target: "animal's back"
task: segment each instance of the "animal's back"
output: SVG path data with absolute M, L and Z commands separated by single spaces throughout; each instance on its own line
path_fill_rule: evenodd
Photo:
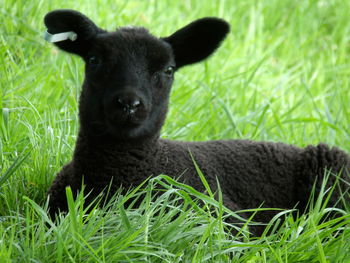
M 186 172 L 184 176 L 184 181 L 189 184 L 197 184 L 197 188 L 201 188 L 198 174 L 194 168 L 193 161 L 197 163 L 210 185 L 216 190 L 217 178 L 224 194 L 228 195 L 233 202 L 243 208 L 251 208 L 259 206 L 264 202 L 265 206 L 278 207 L 290 207 L 292 202 L 294 202 L 294 188 L 297 176 L 299 172 L 301 154 L 303 150 L 299 148 L 280 143 L 264 142 L 257 142 L 246 140 L 221 140 L 223 141 L 190 142 L 163 141 L 167 146 L 164 148 L 172 149 L 165 154 L 170 163 L 165 167 L 168 174 L 173 174 L 176 169 L 178 173 L 187 168 Z

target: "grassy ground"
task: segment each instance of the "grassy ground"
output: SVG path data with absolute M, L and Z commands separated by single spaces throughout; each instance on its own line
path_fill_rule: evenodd
M 162 131 L 162 137 L 186 140 L 204 140 L 224 138 L 242 138 L 277 141 L 303 146 L 320 142 L 337 145 L 350 153 L 350 110 L 349 106 L 350 46 L 350 2 L 341 0 L 326 1 L 322 0 L 209 1 L 195 0 L 170 1 L 104 0 L 82 1 L 2 0 L 0 6 L 0 230 L 0 262 L 244 262 L 350 262 L 350 211 L 343 211 L 344 217 L 325 222 L 320 220 L 327 211 L 323 205 L 328 195 L 323 193 L 307 214 L 294 219 L 285 211 L 269 225 L 271 234 L 255 239 L 241 233 L 230 234 L 222 220 L 227 214 L 219 203 L 163 176 L 155 178 L 128 196 L 117 195 L 115 200 L 108 205 L 112 209 L 94 210 L 85 218 L 81 209 L 82 197 L 75 203 L 71 200 L 69 214 L 54 225 L 47 217 L 45 211 L 45 194 L 55 174 L 71 157 L 78 128 L 77 101 L 83 76 L 83 62 L 78 58 L 60 52 L 41 38 L 45 30 L 42 20 L 46 12 L 58 8 L 72 8 L 84 12 L 102 27 L 112 30 L 119 25 L 133 24 L 148 27 L 155 35 L 164 36 L 196 18 L 207 16 L 220 16 L 231 23 L 231 33 L 221 49 L 205 63 L 186 68 L 177 73 L 167 122 Z M 123 203 L 131 196 L 143 194 L 147 195 L 139 209 L 124 208 Z M 152 192 L 161 184 L 167 189 L 157 200 L 152 197 Z M 196 205 L 199 198 L 206 204 L 202 209 Z M 287 218 L 282 224 L 281 217 Z

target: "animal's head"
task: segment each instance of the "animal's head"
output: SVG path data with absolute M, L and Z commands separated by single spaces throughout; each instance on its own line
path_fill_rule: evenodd
M 214 52 L 229 31 L 229 25 L 224 21 L 217 18 L 204 18 L 195 21 L 167 37 L 159 38 L 152 36 L 146 29 L 138 27 L 122 27 L 113 32 L 108 32 L 99 28 L 88 18 L 79 12 L 71 10 L 56 10 L 47 14 L 44 20 L 50 34 L 57 34 L 71 31 L 76 34 L 74 38 L 54 42 L 60 49 L 78 55 L 83 58 L 86 64 L 85 77 L 80 103 L 80 120 L 83 131 L 92 136 L 112 137 L 118 140 L 135 140 L 158 135 L 166 115 L 169 95 L 176 70 L 186 65 L 198 62 L 206 58 Z

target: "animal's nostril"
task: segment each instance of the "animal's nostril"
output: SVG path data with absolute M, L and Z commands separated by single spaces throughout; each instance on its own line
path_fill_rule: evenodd
M 126 98 L 126 99 L 118 97 L 116 101 L 117 101 L 117 106 L 125 111 L 130 111 L 134 112 L 141 104 L 141 103 L 140 99 L 134 98 Z
M 136 108 L 141 105 L 141 104 L 140 100 L 137 99 L 133 101 L 131 105 L 133 108 Z
M 124 107 L 125 105 L 125 103 L 123 99 L 119 98 L 117 98 L 117 102 L 118 106 L 120 106 Z

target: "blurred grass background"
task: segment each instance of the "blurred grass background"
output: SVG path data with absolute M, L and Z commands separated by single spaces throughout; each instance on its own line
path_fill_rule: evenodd
M 79 58 L 59 51 L 53 46 L 43 40 L 43 17 L 49 11 L 59 8 L 71 8 L 81 11 L 103 28 L 113 31 L 116 27 L 133 24 L 146 27 L 157 36 L 166 36 L 195 19 L 206 16 L 217 16 L 225 19 L 231 24 L 231 32 L 219 50 L 204 63 L 184 68 L 177 73 L 171 97 L 170 110 L 166 123 L 162 131 L 162 137 L 180 140 L 209 140 L 227 138 L 243 138 L 257 140 L 279 141 L 300 146 L 322 142 L 338 146 L 350 153 L 350 110 L 349 106 L 350 44 L 350 2 L 341 0 L 326 1 L 320 0 L 260 0 L 212 1 L 190 0 L 171 1 L 115 0 L 70 1 L 66 0 L 34 1 L 1 0 L 0 11 L 0 216 L 19 215 L 25 213 L 28 204 L 22 196 L 26 196 L 40 204 L 45 204 L 45 194 L 55 174 L 71 157 L 78 128 L 77 105 L 83 74 L 83 63 Z

